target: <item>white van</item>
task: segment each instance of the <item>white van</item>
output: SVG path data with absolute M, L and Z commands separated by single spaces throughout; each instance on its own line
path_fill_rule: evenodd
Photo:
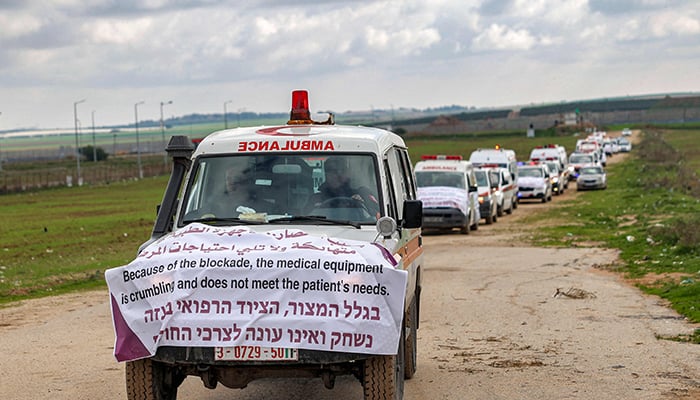
M 339 375 L 350 375 L 359 379 L 365 399 L 402 398 L 404 381 L 415 374 L 423 250 L 421 234 L 422 204 L 416 199 L 415 178 L 404 139 L 384 129 L 333 124 L 332 115 L 324 123 L 311 120 L 306 91 L 294 91 L 290 121 L 276 126 L 245 127 L 214 132 L 202 140 L 196 150 L 186 136 L 173 136 L 166 150 L 173 157 L 173 169 L 149 240 L 132 263 L 106 271 L 117 338 L 114 353 L 118 361 L 124 361 L 128 399 L 176 399 L 178 387 L 187 376 L 198 376 L 207 388 L 222 386 L 241 389 L 257 378 L 320 378 L 329 390 Z
M 565 169 L 568 163 L 567 154 L 565 149 L 563 146 L 555 144 L 548 144 L 544 146 L 538 146 L 532 149 L 530 155 L 529 161 L 536 162 L 543 162 L 556 160 L 559 164 L 559 170 Z
M 416 164 L 415 169 L 418 199 L 423 202 L 423 229 L 446 229 L 459 228 L 462 233 L 468 234 L 470 230 L 476 230 L 481 219 L 478 200 L 478 191 L 474 169 L 471 163 L 463 160 L 461 156 L 429 155 L 423 155 L 421 161 Z
M 516 186 L 517 186 L 518 170 L 516 155 L 514 150 L 503 149 L 498 145 L 490 149 L 479 148 L 471 153 L 469 160 L 474 167 L 491 168 L 496 167 L 507 168 L 511 175 Z

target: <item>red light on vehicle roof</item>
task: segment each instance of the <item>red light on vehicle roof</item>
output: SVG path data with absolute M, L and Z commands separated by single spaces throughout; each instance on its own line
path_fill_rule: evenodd
M 459 160 L 461 161 L 463 159 L 461 155 L 422 155 L 421 158 L 423 160 Z
M 292 106 L 290 114 L 290 119 L 287 124 L 309 124 L 314 123 L 312 122 L 309 108 L 308 93 L 306 90 L 296 90 L 292 92 Z
M 334 113 L 327 111 L 328 115 L 328 119 L 325 121 L 312 121 L 309 107 L 308 92 L 305 90 L 296 90 L 292 92 L 292 106 L 290 114 L 290 120 L 286 123 L 290 125 L 313 124 L 318 125 L 332 125 L 335 123 L 334 118 Z

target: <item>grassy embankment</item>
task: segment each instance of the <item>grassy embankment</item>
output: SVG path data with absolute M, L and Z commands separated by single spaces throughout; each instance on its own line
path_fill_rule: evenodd
M 675 309 L 693 321 L 700 322 L 700 205 L 697 177 L 692 175 L 700 169 L 700 143 L 696 140 L 699 130 L 674 130 L 656 134 L 646 133 L 643 144 L 633 149 L 633 158 L 609 168 L 609 186 L 608 190 L 585 192 L 575 200 L 562 200 L 545 215 L 535 216 L 530 224 L 545 219 L 559 224 L 543 223 L 533 240 L 540 245 L 557 246 L 575 246 L 596 245 L 621 249 L 621 263 L 614 268 L 637 282 L 643 290 L 668 299 Z M 104 286 L 103 273 L 106 268 L 127 264 L 133 258 L 139 244 L 148 238 L 155 212 L 154 207 L 160 201 L 167 179 L 163 177 L 133 182 L 91 187 L 54 189 L 36 192 L 2 196 L 0 206 L 4 220 L 0 227 L 0 303 L 90 287 Z M 520 159 L 525 159 L 533 146 L 556 142 L 572 149 L 577 137 L 571 135 L 528 139 L 519 134 L 471 135 L 431 138 L 414 138 L 407 140 L 413 161 L 419 160 L 421 154 L 460 154 L 467 158 L 473 149 L 497 145 L 515 150 Z

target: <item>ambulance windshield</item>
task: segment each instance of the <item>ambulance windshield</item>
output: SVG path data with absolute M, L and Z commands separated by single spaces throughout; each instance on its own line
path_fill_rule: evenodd
M 235 221 L 280 222 L 291 217 L 309 216 L 365 224 L 374 224 L 382 214 L 378 185 L 378 161 L 370 154 L 333 154 L 285 153 L 283 154 L 207 156 L 198 158 L 193 167 L 188 189 L 183 198 L 184 204 L 182 222 L 187 223 L 197 221 L 217 221 L 223 223 Z

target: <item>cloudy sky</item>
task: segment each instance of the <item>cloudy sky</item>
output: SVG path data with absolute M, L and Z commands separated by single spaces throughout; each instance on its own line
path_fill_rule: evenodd
M 312 110 L 344 111 L 407 107 L 421 108 L 454 105 L 484 107 L 671 92 L 700 92 L 700 2 L 693 0 L 422 0 L 388 1 L 296 0 L 0 0 L 0 129 L 72 127 L 74 102 L 87 99 L 77 107 L 79 118 L 86 127 L 94 110 L 96 126 L 134 122 L 134 103 L 145 102 L 138 107 L 139 119 L 160 119 L 160 102 L 173 101 L 163 109 L 166 117 L 195 113 L 221 113 L 226 102 L 228 111 L 288 112 L 291 89 L 309 89 Z

